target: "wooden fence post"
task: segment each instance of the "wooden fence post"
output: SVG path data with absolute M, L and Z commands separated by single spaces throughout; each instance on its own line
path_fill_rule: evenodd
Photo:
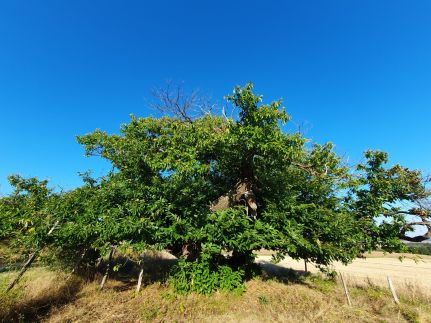
M 100 290 L 102 290 L 105 284 L 109 274 L 112 260 L 113 254 L 114 254 L 115 246 L 112 246 L 110 252 L 107 267 L 101 283 L 100 286 Z
M 344 290 L 349 306 L 352 306 L 352 304 L 348 290 L 347 286 L 343 277 L 342 273 L 340 271 L 340 275 Z
M 143 262 L 141 259 L 139 262 L 140 267 L 139 278 L 138 276 L 138 281 L 136 289 L 136 295 L 138 294 L 141 288 L 143 275 L 144 270 L 143 266 Z
M 80 257 L 76 263 L 73 269 L 69 275 L 67 276 L 66 281 L 68 281 L 72 276 L 78 268 L 78 267 L 84 258 L 86 254 L 87 250 L 87 248 L 85 248 Z
M 388 275 L 387 278 L 388 284 L 394 300 L 397 305 L 401 304 L 400 303 L 399 299 L 398 298 L 395 290 L 390 277 Z

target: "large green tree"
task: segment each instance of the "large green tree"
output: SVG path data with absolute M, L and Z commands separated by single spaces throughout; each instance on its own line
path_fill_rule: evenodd
M 420 172 L 409 170 L 398 165 L 386 167 L 388 160 L 386 153 L 369 151 L 365 153 L 365 162 L 354 169 L 348 168 L 334 151 L 332 143 L 312 144 L 298 133 L 285 132 L 283 125 L 291 119 L 278 101 L 264 105 L 261 96 L 255 95 L 251 84 L 236 88 L 227 100 L 236 113 L 234 118 L 208 113 L 187 115 L 189 104 L 179 105 L 179 101 L 171 101 L 168 92 L 164 99 L 166 116 L 158 118 L 131 118 L 130 123 L 122 125 L 120 134 L 111 135 L 99 130 L 77 138 L 84 147 L 86 154 L 100 156 L 112 163 L 113 170 L 99 181 L 84 175 L 85 185 L 69 192 L 54 194 L 46 189 L 46 182 L 32 183 L 16 177 L 17 190 L 27 189 L 27 193 L 14 195 L 0 200 L 0 216 L 8 219 L 2 226 L 0 238 L 11 237 L 22 230 L 22 219 L 35 216 L 34 231 L 41 232 L 38 239 L 28 240 L 40 245 L 53 217 L 62 223 L 46 244 L 61 260 L 73 260 L 84 251 L 92 250 L 90 262 L 114 245 L 141 251 L 147 248 L 166 249 L 182 259 L 172 273 L 173 281 L 178 290 L 208 292 L 217 288 L 240 288 L 242 280 L 253 273 L 254 251 L 264 248 L 274 251 L 278 259 L 288 255 L 297 259 L 304 259 L 325 267 L 334 261 L 348 262 L 365 252 L 380 248 L 389 251 L 403 250 L 400 238 L 417 241 L 429 238 L 431 230 L 417 238 L 405 234 L 418 224 L 430 228 L 430 210 L 423 206 L 429 194 Z M 40 191 L 22 185 L 30 183 Z M 421 220 L 413 220 L 410 216 L 418 216 Z

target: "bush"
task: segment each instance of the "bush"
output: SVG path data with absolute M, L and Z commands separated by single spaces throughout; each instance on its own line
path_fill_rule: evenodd
M 234 269 L 228 265 L 222 265 L 212 264 L 207 260 L 198 259 L 198 260 L 191 262 L 182 259 L 172 269 L 170 281 L 177 292 L 183 294 L 193 292 L 204 294 L 210 294 L 216 290 L 234 291 L 239 293 L 243 293 L 245 289 L 243 282 L 245 275 L 244 270 L 238 269 Z
M 411 243 L 407 245 L 407 249 L 409 253 L 417 254 L 422 255 L 431 255 L 431 244 L 425 243 Z

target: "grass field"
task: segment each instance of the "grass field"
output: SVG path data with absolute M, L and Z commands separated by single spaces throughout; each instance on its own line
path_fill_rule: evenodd
M 84 282 L 75 278 L 65 281 L 66 274 L 59 272 L 53 272 L 41 267 L 32 268 L 16 288 L 11 293 L 5 294 L 4 289 L 15 273 L 11 272 L 0 273 L 0 316 L 3 322 L 18 321 L 69 322 L 181 322 L 185 321 L 196 322 L 379 322 L 431 322 L 431 298 L 421 286 L 408 285 L 404 286 L 396 285 L 401 302 L 400 307 L 395 304 L 388 289 L 375 283 L 371 280 L 363 280 L 359 283 L 349 278 L 349 287 L 353 303 L 352 308 L 347 305 L 341 284 L 337 281 L 326 280 L 316 275 L 303 276 L 284 267 L 292 267 L 287 260 L 279 266 L 266 263 L 264 277 L 246 282 L 246 292 L 242 295 L 218 292 L 208 296 L 194 294 L 186 295 L 176 295 L 168 285 L 158 282 L 151 270 L 146 272 L 144 289 L 136 296 L 134 290 L 137 278 L 124 276 L 109 280 L 104 290 L 100 291 L 98 287 L 99 280 L 92 282 Z M 408 262 L 399 263 L 398 258 L 375 255 L 370 259 L 389 268 L 391 264 L 408 271 L 412 264 Z M 157 260 L 150 264 L 154 272 L 158 272 L 163 264 Z M 352 268 L 363 265 L 355 263 L 347 268 L 353 274 Z M 259 261 L 266 262 L 268 256 L 260 256 Z M 297 263 L 298 267 L 304 263 Z M 428 278 L 431 271 L 427 271 Z
M 347 266 L 340 263 L 335 263 L 333 269 L 341 274 L 351 283 L 356 285 L 372 283 L 383 287 L 387 286 L 387 276 L 390 276 L 395 285 L 401 289 L 419 289 L 424 293 L 431 294 L 431 281 L 429 278 L 431 275 L 431 256 L 421 256 L 409 254 L 385 254 L 382 252 L 374 252 L 363 259 L 357 259 Z M 300 271 L 304 269 L 304 261 L 296 261 L 288 258 L 279 263 L 278 266 L 295 269 Z M 271 257 L 268 253 L 264 253 L 258 257 L 258 262 L 271 267 Z M 308 264 L 308 270 L 313 273 L 317 273 L 318 269 L 311 264 Z

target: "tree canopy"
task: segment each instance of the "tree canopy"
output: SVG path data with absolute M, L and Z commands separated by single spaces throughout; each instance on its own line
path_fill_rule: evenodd
M 252 83 L 236 89 L 226 98 L 238 115 L 229 119 L 225 114 L 213 115 L 209 112 L 191 116 L 187 115 L 187 106 L 169 105 L 164 111 L 167 115 L 159 118 L 131 116 L 130 122 L 121 126 L 120 134 L 111 134 L 98 130 L 76 138 L 88 156 L 99 156 L 112 163 L 112 171 L 102 178 L 94 179 L 87 173 L 82 174 L 84 185 L 68 192 L 55 192 L 47 188 L 47 182 L 11 176 L 9 181 L 16 189 L 11 195 L 0 199 L 0 238 L 29 252 L 43 246 L 61 263 L 69 265 L 85 250 L 91 250 L 86 259 L 91 264 L 112 245 L 126 250 L 166 249 L 181 259 L 172 272 L 172 281 L 179 291 L 209 292 L 218 288 L 230 289 L 241 288 L 242 281 L 254 273 L 254 252 L 261 249 L 274 250 L 277 260 L 287 256 L 325 266 L 335 261 L 347 263 L 369 251 L 379 248 L 390 252 L 403 250 L 404 244 L 399 240 L 422 241 L 431 237 L 428 179 L 419 172 L 398 165 L 388 166 L 388 154 L 378 151 L 365 151 L 363 163 L 349 168 L 335 152 L 333 143 L 313 144 L 299 133 L 290 133 L 282 130 L 290 118 L 279 100 L 264 105 L 260 96 L 254 94 Z M 413 237 L 406 234 L 418 225 L 426 226 L 427 234 Z M 60 226 L 48 237 L 49 229 L 57 219 Z

